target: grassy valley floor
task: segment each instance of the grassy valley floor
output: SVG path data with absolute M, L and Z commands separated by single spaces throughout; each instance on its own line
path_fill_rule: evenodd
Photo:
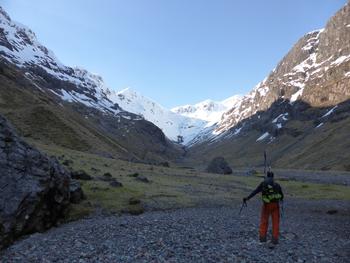
M 257 174 L 253 176 L 245 176 L 245 170 L 236 170 L 233 175 L 221 175 L 205 173 L 198 171 L 193 168 L 176 166 L 167 167 L 136 163 L 107 158 L 59 147 L 34 143 L 38 147 L 50 155 L 54 155 L 71 170 L 77 171 L 82 170 L 91 175 L 94 180 L 80 181 L 87 198 L 83 203 L 73 206 L 69 220 L 77 219 L 97 211 L 114 214 L 127 213 L 137 214 L 143 211 L 160 210 L 194 207 L 206 207 L 229 206 L 238 202 L 258 185 L 262 178 L 262 174 Z M 276 172 L 276 179 L 282 186 L 286 195 L 286 199 L 293 198 L 307 200 L 341 200 L 350 201 L 350 192 L 349 181 L 350 177 L 349 173 L 323 172 L 280 170 Z M 110 185 L 114 179 L 121 183 L 123 187 L 114 187 Z M 130 199 L 135 199 L 141 202 L 130 202 Z
M 277 170 L 277 180 L 282 186 L 286 195 L 281 230 L 280 244 L 272 250 L 269 243 L 265 244 L 258 243 L 258 226 L 261 202 L 259 196 L 248 203 L 248 207 L 239 216 L 239 211 L 242 197 L 247 195 L 262 179 L 262 173 L 247 177 L 244 170 L 236 170 L 233 175 L 217 175 L 200 172 L 190 167 L 171 166 L 167 167 L 128 162 L 42 144 L 32 141 L 35 146 L 50 155 L 56 156 L 62 164 L 74 171 L 83 170 L 92 176 L 92 180 L 80 180 L 87 198 L 84 202 L 72 206 L 67 222 L 75 220 L 43 233 L 38 233 L 24 238 L 0 253 L 0 262 L 187 262 L 348 262 L 350 247 L 349 235 L 350 201 L 350 190 L 347 173 L 328 172 Z M 110 184 L 117 181 L 122 183 L 123 187 L 115 187 Z M 333 185 L 332 178 L 337 178 Z M 128 215 L 142 214 L 138 216 Z

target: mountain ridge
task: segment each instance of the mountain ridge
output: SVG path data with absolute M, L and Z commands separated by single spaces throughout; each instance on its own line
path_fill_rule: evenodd
M 346 137 L 349 131 L 350 100 L 350 7 L 349 2 L 328 20 L 324 29 L 313 31 L 302 36 L 281 60 L 273 71 L 250 92 L 233 108 L 224 114 L 221 122 L 217 124 L 213 131 L 204 132 L 194 139 L 191 147 L 187 153 L 187 157 L 199 165 L 203 165 L 212 158 L 218 155 L 224 156 L 233 163 L 239 166 L 262 165 L 261 153 L 265 150 L 272 151 L 271 161 L 275 167 L 282 167 L 316 169 L 332 169 L 347 170 L 350 157 L 348 153 L 349 145 L 341 141 L 347 141 Z
M 70 106 L 88 121 L 92 121 L 100 131 L 119 140 L 141 123 L 140 128 L 152 141 L 155 135 L 162 146 L 159 154 L 169 146 L 176 152 L 180 152 L 174 149 L 185 146 L 187 155 L 195 159 L 204 155 L 203 162 L 212 155 L 206 153 L 214 148 L 213 153 L 222 154 L 221 148 L 237 141 L 248 145 L 245 150 L 280 144 L 279 137 L 292 136 L 291 143 L 295 139 L 300 141 L 313 129 L 325 130 L 332 122 L 347 121 L 346 103 L 350 96 L 349 82 L 350 74 L 350 8 L 348 3 L 329 20 L 324 29 L 312 31 L 302 36 L 264 80 L 256 85 L 249 93 L 243 96 L 234 96 L 220 102 L 208 100 L 192 105 L 179 106 L 170 110 L 131 89 L 115 91 L 108 87 L 100 76 L 78 67 L 68 67 L 61 64 L 51 51 L 37 42 L 35 34 L 29 29 L 11 21 L 8 15 L 1 8 L 0 52 L 1 58 L 18 67 L 25 79 L 31 83 L 39 92 L 43 92 L 60 104 Z M 122 148 L 131 147 L 138 152 L 137 148 L 130 139 Z M 154 129 L 145 121 L 149 121 L 160 130 Z M 122 118 L 126 127 L 118 127 Z M 299 126 L 301 122 L 310 123 L 303 128 Z M 145 148 L 141 156 L 147 156 L 148 152 Z M 248 143 L 244 141 L 246 136 L 251 137 Z M 152 132 L 145 131 L 147 126 Z M 100 122 L 97 116 L 105 120 Z M 145 146 L 145 142 L 139 142 Z
M 2 30 L 0 33 L 0 53 L 6 60 L 27 71 L 26 77 L 35 81 L 35 77 L 43 70 L 54 78 L 62 81 L 71 83 L 70 87 L 55 85 L 46 89 L 64 101 L 81 103 L 86 106 L 95 108 L 105 112 L 117 114 L 123 111 L 127 111 L 140 116 L 158 126 L 165 133 L 167 137 L 173 141 L 178 141 L 179 136 L 184 144 L 189 141 L 202 129 L 208 125 L 207 121 L 177 114 L 167 109 L 150 99 L 129 88 L 121 91 L 116 91 L 110 88 L 104 81 L 102 77 L 78 66 L 72 67 L 66 66 L 62 64 L 52 51 L 42 45 L 38 40 L 34 32 L 20 23 L 11 20 L 10 16 L 1 8 L 0 13 L 2 17 L 0 25 Z M 40 85 L 36 84 L 39 90 Z

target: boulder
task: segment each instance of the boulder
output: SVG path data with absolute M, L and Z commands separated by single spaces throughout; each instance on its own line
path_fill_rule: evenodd
M 93 179 L 92 176 L 91 176 L 83 170 L 78 170 L 80 171 L 73 171 L 71 172 L 71 176 L 73 179 L 80 180 L 91 180 Z
M 170 166 L 169 162 L 165 161 L 166 162 L 161 162 L 160 161 L 159 166 L 163 166 L 164 167 L 169 168 Z
M 14 128 L 10 125 L 6 119 L 0 116 L 0 250 L 13 242 L 18 237 L 38 231 L 43 231 L 55 225 L 67 216 L 69 206 L 71 201 L 78 202 L 82 197 L 82 192 L 79 184 L 73 182 L 68 171 L 63 168 L 55 158 L 50 158 L 43 154 L 26 143 L 16 135 Z
M 62 164 L 66 166 L 70 166 L 73 165 L 74 162 L 71 160 L 64 160 Z
M 141 200 L 137 198 L 133 197 L 132 196 L 129 200 L 129 205 L 136 205 L 141 203 Z
M 114 180 L 109 183 L 109 185 L 116 188 L 117 187 L 122 187 L 123 186 L 122 183 L 121 183 L 114 179 Z
M 83 192 L 79 183 L 80 182 L 74 181 L 76 180 L 71 180 L 70 183 L 69 187 L 70 193 L 70 202 L 75 204 L 79 203 L 86 198 Z
M 103 176 L 108 178 L 112 178 L 112 174 L 108 172 L 106 173 L 104 173 Z
M 232 174 L 232 170 L 231 168 L 223 157 L 216 157 L 211 161 L 206 170 L 206 171 L 210 173 L 223 174 Z
M 135 179 L 138 181 L 145 183 L 149 183 L 150 182 L 148 178 L 144 176 L 137 176 Z

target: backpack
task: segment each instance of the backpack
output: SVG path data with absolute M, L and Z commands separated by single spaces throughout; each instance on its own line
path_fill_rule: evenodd
M 282 196 L 280 192 L 280 188 L 279 185 L 273 182 L 264 182 L 263 184 L 262 195 L 262 199 L 264 203 L 278 202 L 279 201 L 282 199 Z

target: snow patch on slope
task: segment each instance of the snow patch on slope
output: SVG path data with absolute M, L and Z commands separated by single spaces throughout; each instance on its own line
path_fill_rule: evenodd
M 331 109 L 325 114 L 320 118 L 322 118 L 326 117 L 332 114 L 334 111 L 338 106 L 337 104 L 336 106 L 335 106 Z
M 266 132 L 260 136 L 256 141 L 256 142 L 261 141 L 267 138 L 267 136 L 268 138 L 270 134 L 267 132 Z

